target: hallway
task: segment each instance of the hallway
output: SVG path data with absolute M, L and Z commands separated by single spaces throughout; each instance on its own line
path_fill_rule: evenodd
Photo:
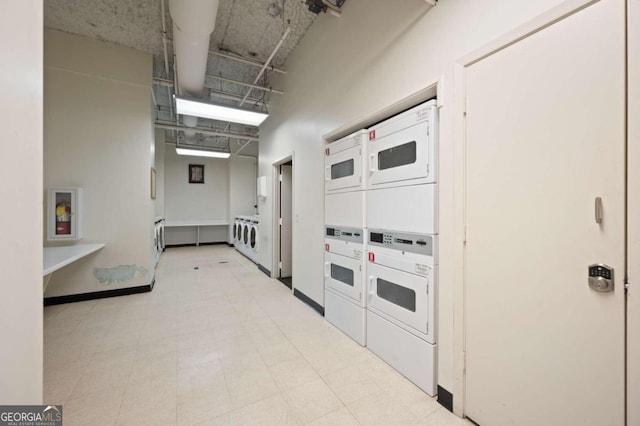
M 453 415 L 366 349 L 359 346 L 341 333 L 310 308 L 292 295 L 287 287 L 261 273 L 256 266 L 230 247 L 220 245 L 169 249 L 163 254 L 157 269 L 155 288 L 151 293 L 46 307 L 44 313 L 44 403 L 63 404 L 65 424 L 164 424 L 358 425 L 381 424 L 466 425 L 470 423 Z

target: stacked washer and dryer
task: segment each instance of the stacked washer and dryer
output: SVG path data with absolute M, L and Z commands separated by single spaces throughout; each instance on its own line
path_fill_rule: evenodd
M 342 140 L 328 145 L 325 151 L 325 224 L 325 314 L 327 319 L 359 343 L 364 345 L 430 395 L 437 394 L 436 300 L 438 268 L 437 183 L 437 105 L 434 99 L 381 122 L 367 130 L 359 151 L 363 156 L 347 155 L 340 159 Z M 349 268 L 334 261 L 341 253 L 337 250 L 356 245 L 366 254 L 366 261 L 355 262 L 355 254 Z M 351 289 L 351 299 L 357 299 L 364 315 L 354 315 L 357 311 L 344 303 L 350 299 L 336 297 L 337 284 L 342 282 L 345 295 Z M 336 193 L 347 185 L 354 185 L 357 180 L 362 186 L 357 197 L 346 192 Z M 363 229 L 364 239 L 355 243 L 355 233 Z M 351 226 L 360 215 L 362 227 Z M 343 222 L 354 229 L 331 226 Z
M 233 231 L 234 245 L 237 250 L 255 263 L 258 263 L 258 259 L 259 247 L 258 243 L 259 239 L 259 216 L 236 216 L 234 220 Z
M 366 264 L 366 227 L 364 209 L 366 197 L 366 176 L 363 172 L 365 166 L 367 134 L 366 130 L 362 130 L 329 145 L 325 150 L 325 262 L 324 266 L 325 298 L 325 318 L 361 345 L 366 346 L 366 285 L 364 272 Z

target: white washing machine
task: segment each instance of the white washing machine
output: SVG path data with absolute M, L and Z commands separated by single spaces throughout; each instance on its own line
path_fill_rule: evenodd
M 255 263 L 258 263 L 258 248 L 257 244 L 258 240 L 258 216 L 239 216 L 239 225 L 237 229 L 238 231 L 238 242 L 235 247 L 241 253 Z
M 259 251 L 259 218 L 256 216 L 254 216 L 251 221 L 249 236 L 249 245 L 254 257 L 256 258 L 254 260 L 257 264 L 257 258 Z
M 244 244 L 243 237 L 244 231 L 247 226 L 247 222 L 244 216 L 237 216 L 236 218 L 237 222 L 236 231 L 234 241 L 235 248 L 242 253 L 244 249 Z
M 368 172 L 366 202 L 366 224 L 367 228 L 387 229 L 428 234 L 436 234 L 438 229 L 436 207 L 438 198 L 437 175 L 438 160 L 437 155 L 438 128 L 437 121 L 437 105 L 435 100 L 431 100 L 384 121 L 369 129 L 368 155 Z
M 367 345 L 369 349 L 430 395 L 435 396 L 437 392 L 436 304 L 438 267 L 437 269 L 437 236 L 380 230 L 368 230 L 368 259 L 366 270 L 368 288 L 367 305 Z
M 236 248 L 239 244 L 239 239 L 241 222 L 240 218 L 236 216 L 234 219 L 233 230 L 232 228 L 233 239 L 233 243 Z
M 325 318 L 334 325 L 362 346 L 366 346 L 366 283 L 364 274 L 366 257 L 365 231 L 361 228 L 325 226 L 325 262 L 324 266 L 325 298 Z

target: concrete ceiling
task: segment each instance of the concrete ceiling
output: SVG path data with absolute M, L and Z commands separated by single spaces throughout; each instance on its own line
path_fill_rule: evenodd
M 126 46 L 152 54 L 154 58 L 154 77 L 172 79 L 173 48 L 168 42 L 169 72 L 165 73 L 162 34 L 161 0 L 104 0 L 98 1 L 76 0 L 46 0 L 44 4 L 44 21 L 45 27 Z M 222 52 L 263 63 L 272 52 L 288 26 L 292 29 L 271 64 L 280 69 L 290 53 L 316 18 L 300 0 L 220 0 L 216 24 L 210 43 L 210 50 Z M 252 84 L 261 68 L 220 57 L 209 55 L 207 73 Z M 157 104 L 156 119 L 167 121 L 171 119 L 169 111 L 169 93 L 166 88 L 155 86 L 154 93 Z M 243 96 L 249 88 L 237 84 L 208 79 L 206 85 L 214 89 Z M 172 21 L 169 13 L 168 0 L 165 0 L 165 15 L 168 37 L 172 37 Z M 240 133 L 255 132 L 256 128 L 250 129 L 245 126 L 232 125 L 229 130 Z M 254 89 L 250 98 L 264 98 L 267 103 L 271 94 Z M 206 127 L 225 128 L 227 124 L 203 120 Z M 271 86 L 271 70 L 260 81 L 260 85 Z M 215 99 L 233 105 L 236 101 Z M 255 103 L 249 101 L 244 105 L 249 106 Z

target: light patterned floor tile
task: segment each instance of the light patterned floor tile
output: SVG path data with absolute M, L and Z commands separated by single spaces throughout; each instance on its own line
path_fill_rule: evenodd
M 276 381 L 280 389 L 283 391 L 309 383 L 321 378 L 307 361 L 301 356 L 292 360 L 288 360 L 275 365 L 269 366 L 269 370 Z
M 292 388 L 284 392 L 285 397 L 295 416 L 300 419 L 303 423 L 307 423 L 339 409 L 344 406 L 342 404 L 327 385 L 319 379 L 298 387 Z
M 156 270 L 156 285 L 153 292 L 81 303 L 46 307 L 44 313 L 45 403 L 65 403 L 65 421 L 70 424 L 128 424 L 291 425 L 421 424 L 439 426 L 461 426 L 469 423 L 451 414 L 370 352 L 358 345 L 326 321 L 312 309 L 292 296 L 290 289 L 262 274 L 255 266 L 234 250 L 226 247 L 207 246 L 172 249 L 164 253 Z
M 354 416 L 349 412 L 347 408 L 343 407 L 344 408 L 339 409 L 309 423 L 307 425 L 316 426 L 358 426 L 360 425 Z

